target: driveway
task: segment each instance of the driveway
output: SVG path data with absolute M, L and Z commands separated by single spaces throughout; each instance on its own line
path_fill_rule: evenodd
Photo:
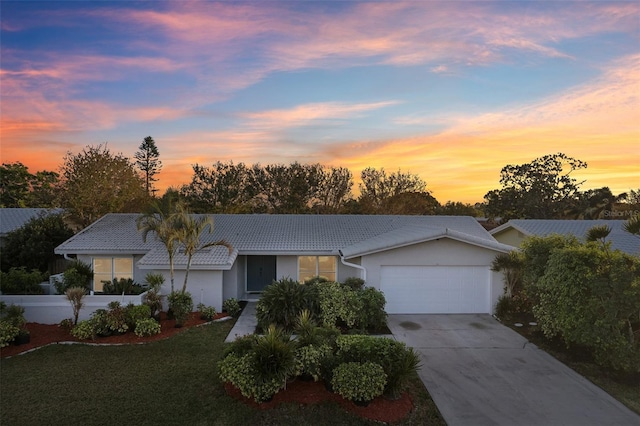
M 489 315 L 388 315 L 388 325 L 395 338 L 416 349 L 421 354 L 422 368 L 418 373 L 449 426 L 465 425 L 479 426 L 484 425 L 640 425 L 640 417 L 599 388 L 507 327 L 501 324 Z

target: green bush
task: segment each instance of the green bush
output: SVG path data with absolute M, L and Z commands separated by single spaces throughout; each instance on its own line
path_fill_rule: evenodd
M 158 334 L 161 332 L 161 326 L 158 322 L 151 318 L 146 318 L 144 319 L 138 319 L 135 324 L 134 333 L 139 337 L 143 337 Z
M 348 287 L 349 287 L 354 290 L 362 290 L 365 282 L 363 279 L 355 277 L 350 277 L 345 280 L 343 284 Z
M 408 381 L 420 367 L 420 359 L 413 349 L 408 347 L 403 343 L 388 338 L 358 335 L 340 335 L 336 341 L 338 350 L 336 355 L 341 362 L 374 362 L 382 366 L 387 376 L 387 384 L 384 393 L 393 398 L 397 398 Z
M 355 362 L 342 363 L 334 370 L 331 384 L 334 391 L 347 399 L 352 401 L 367 402 L 372 400 L 376 397 L 382 395 L 384 391 L 386 382 L 386 375 L 382 366 L 373 362 L 367 362 L 363 363 Z
M 243 396 L 254 399 L 257 402 L 263 402 L 270 399 L 283 387 L 283 383 L 274 377 L 269 378 L 265 380 L 261 379 L 258 373 L 254 359 L 252 354 L 238 355 L 232 353 L 223 359 L 218 363 L 219 375 L 221 381 L 230 383 L 238 389 Z
M 514 312 L 514 304 L 511 297 L 504 295 L 499 296 L 495 308 L 495 314 L 499 319 L 504 320 L 508 320 Z
M 582 346 L 592 351 L 595 361 L 600 365 L 625 372 L 640 373 L 640 341 L 637 337 L 640 333 L 640 260 L 636 257 L 593 244 L 581 245 L 556 249 L 549 256 L 544 275 L 537 283 L 539 301 L 534 307 L 534 313 L 545 335 L 549 337 L 558 336 L 569 346 Z
M 71 335 L 81 340 L 94 339 L 96 335 L 94 327 L 94 323 L 90 320 L 79 321 L 79 323 L 73 327 L 71 331 Z
M 35 269 L 29 272 L 23 267 L 15 268 L 10 268 L 8 272 L 0 272 L 0 290 L 2 294 L 11 295 L 30 295 L 44 294 L 44 290 L 39 284 L 47 279 L 46 275 Z
M 22 306 L 18 305 L 12 304 L 8 306 L 3 302 L 0 306 L 0 320 L 8 323 L 18 328 L 22 328 L 26 323 L 24 315 L 25 310 Z
M 103 288 L 102 293 L 105 294 L 119 295 L 123 294 L 128 295 L 137 295 L 142 294 L 146 289 L 140 285 L 136 283 L 130 278 L 114 278 L 111 282 L 107 281 L 103 281 Z
M 20 331 L 20 328 L 15 326 L 9 322 L 4 320 L 0 320 L 0 349 L 7 346 L 16 339 Z
M 326 361 L 326 359 L 332 355 L 332 349 L 329 345 L 325 344 L 318 346 L 312 344 L 310 345 L 300 347 L 295 350 L 296 375 L 307 375 L 313 378 L 314 382 L 321 379 L 323 375 L 323 370 L 322 368 Z
M 319 276 L 315 276 L 304 281 L 304 285 L 312 286 L 315 285 L 330 282 L 327 278 Z
M 129 329 L 135 329 L 137 322 L 141 320 L 151 319 L 151 311 L 149 306 L 144 304 L 140 305 L 134 305 L 132 302 L 125 307 L 126 314 L 126 318 L 127 324 Z
M 90 322 L 94 329 L 94 334 L 100 336 L 108 336 L 112 334 L 112 331 L 109 325 L 108 319 L 109 315 L 109 311 L 105 309 L 98 309 L 91 315 Z
M 213 320 L 217 314 L 217 312 L 215 308 L 211 306 L 207 306 L 201 303 L 201 304 L 196 305 L 201 319 L 209 321 Z
M 84 287 L 88 292 L 91 288 L 91 282 L 93 278 L 93 272 L 90 265 L 78 260 L 74 260 L 63 273 L 63 280 L 61 281 L 56 280 L 54 285 L 58 294 L 64 294 L 69 287 Z
M 379 330 L 385 327 L 387 315 L 385 310 L 386 300 L 382 292 L 370 287 L 359 290 L 357 293 L 362 305 L 362 309 L 358 312 L 357 325 L 359 328 L 367 330 Z
M 295 363 L 294 344 L 291 340 L 289 335 L 281 329 L 271 324 L 264 336 L 257 338 L 253 352 L 257 370 L 261 380 L 267 381 L 275 378 L 284 384 L 288 378 L 294 376 L 295 368 Z
M 363 303 L 356 291 L 348 287 L 336 282 L 328 282 L 321 285 L 317 286 L 321 323 L 326 327 L 330 327 L 338 325 L 353 328 L 356 324 L 359 317 L 359 313 L 363 308 Z
M 126 308 L 122 307 L 119 302 L 113 301 L 108 304 L 109 309 L 107 313 L 106 320 L 108 329 L 112 332 L 117 333 L 126 333 L 129 329 L 127 312 Z
M 67 319 L 64 319 L 57 325 L 62 329 L 70 332 L 74 325 L 74 319 L 70 318 L 65 318 Z
M 237 338 L 226 346 L 223 351 L 223 358 L 231 354 L 235 354 L 239 357 L 253 352 L 259 336 L 251 334 L 243 336 Z
M 241 308 L 239 303 L 237 299 L 233 298 L 229 298 L 224 301 L 222 307 L 224 312 L 225 311 L 230 317 L 235 317 L 239 315 L 241 311 Z
M 259 327 L 266 329 L 269 325 L 274 324 L 288 331 L 294 330 L 296 320 L 301 312 L 306 309 L 310 311 L 313 316 L 317 311 L 317 294 L 314 286 L 302 285 L 298 282 L 289 278 L 287 278 L 274 282 L 266 287 L 256 307 L 256 314 Z
M 188 292 L 174 291 L 169 294 L 167 298 L 168 299 L 169 307 L 172 311 L 175 319 L 177 328 L 184 325 L 193 310 L 193 301 L 190 293 Z

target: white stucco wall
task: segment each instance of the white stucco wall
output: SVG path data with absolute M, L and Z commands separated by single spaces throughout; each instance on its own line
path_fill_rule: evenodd
M 64 318 L 73 318 L 73 310 L 70 303 L 64 295 L 1 295 L 0 300 L 4 301 L 7 305 L 14 304 L 24 307 L 25 311 L 25 319 L 29 322 L 35 322 L 43 324 L 59 324 Z M 114 295 L 86 295 L 83 299 L 84 305 L 79 314 L 79 320 L 85 320 L 90 318 L 92 313 L 98 309 L 107 309 L 107 305 L 112 301 L 117 301 L 124 305 L 131 303 L 138 305 L 142 304 L 144 293 L 141 295 L 130 296 Z
M 212 306 L 218 311 L 222 311 L 223 293 L 223 271 L 213 271 L 191 270 L 188 277 L 187 292 L 191 293 L 194 305 L 194 312 L 198 303 L 203 303 L 208 306 Z M 175 291 L 181 291 L 184 281 L 185 271 L 175 271 L 175 282 L 174 287 Z M 165 276 L 165 282 L 162 288 L 162 294 L 167 295 L 172 291 L 170 287 L 169 270 L 164 270 L 160 272 Z M 164 307 L 166 310 L 166 301 Z
M 276 275 L 278 280 L 285 278 L 290 278 L 296 280 L 298 279 L 297 265 L 297 256 L 287 256 L 281 255 L 276 257 Z
M 492 250 L 460 242 L 446 238 L 378 253 L 362 257 L 361 264 L 367 269 L 367 278 L 366 285 L 380 290 L 380 266 L 482 266 L 489 267 L 498 252 Z M 490 286 L 492 306 L 495 306 L 497 299 L 502 293 L 502 274 L 493 272 L 490 275 Z
M 496 240 L 504 244 L 507 244 L 518 248 L 526 237 L 523 233 L 513 228 L 509 228 L 505 230 L 494 235 L 493 236 Z

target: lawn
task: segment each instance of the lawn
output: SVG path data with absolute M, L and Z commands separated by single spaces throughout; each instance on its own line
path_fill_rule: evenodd
M 284 404 L 275 409 L 263 410 L 252 408 L 228 396 L 218 378 L 216 365 L 222 354 L 224 340 L 233 325 L 232 320 L 190 329 L 166 340 L 142 345 L 104 346 L 69 345 L 52 345 L 30 353 L 0 361 L 0 422 L 3 426 L 20 425 L 66 425 L 71 424 L 94 425 L 115 424 L 158 425 L 301 425 L 367 425 L 376 423 L 361 419 L 333 403 L 304 406 L 296 404 Z M 410 425 L 441 425 L 445 424 L 425 388 L 416 376 L 411 385 L 415 408 L 401 424 Z

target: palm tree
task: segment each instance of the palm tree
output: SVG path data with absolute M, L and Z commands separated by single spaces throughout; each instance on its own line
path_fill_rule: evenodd
M 179 217 L 178 221 L 181 225 L 178 231 L 178 240 L 183 246 L 185 255 L 187 256 L 187 263 L 182 291 L 183 295 L 186 291 L 189 273 L 193 257 L 197 252 L 206 248 L 218 245 L 222 245 L 228 248 L 230 253 L 232 249 L 230 244 L 223 240 L 206 243 L 201 245 L 200 241 L 200 237 L 203 232 L 208 229 L 208 233 L 212 233 L 214 226 L 212 216 L 194 216 L 185 210 L 183 206 L 179 206 Z
M 514 294 L 519 288 L 521 284 L 523 263 L 520 253 L 514 250 L 510 252 L 498 254 L 494 259 L 491 266 L 491 270 L 498 272 L 503 271 L 504 275 L 505 291 L 505 296 L 511 299 Z
M 154 232 L 157 239 L 161 241 L 165 246 L 168 254 L 169 260 L 171 291 L 174 292 L 174 259 L 182 233 L 181 226 L 181 216 L 178 209 L 174 209 L 171 203 L 163 208 L 158 203 L 154 203 L 150 211 L 140 216 L 136 221 L 138 230 L 142 233 L 143 240 L 146 244 L 147 237 L 150 232 Z
M 640 215 L 636 215 L 628 220 L 624 225 L 624 228 L 626 232 L 640 236 Z

